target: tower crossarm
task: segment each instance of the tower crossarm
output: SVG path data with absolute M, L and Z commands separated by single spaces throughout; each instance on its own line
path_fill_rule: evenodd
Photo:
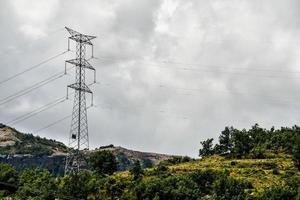
M 68 87 L 76 90 L 85 92 L 89 93 L 93 93 L 92 92 L 86 84 L 84 83 L 78 84 L 80 83 L 75 83 L 68 85 Z
M 92 45 L 91 40 L 96 38 L 96 36 L 93 36 L 82 34 L 74 30 L 67 27 L 65 27 L 67 30 L 71 35 L 69 38 L 77 42 L 80 42 L 86 44 Z
M 75 59 L 68 60 L 65 62 L 72 64 L 76 66 L 79 66 L 93 70 L 95 70 L 95 68 L 85 59 L 81 59 L 77 58 Z

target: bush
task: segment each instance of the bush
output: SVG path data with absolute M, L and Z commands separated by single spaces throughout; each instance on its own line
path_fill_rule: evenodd
M 201 171 L 195 172 L 188 176 L 196 183 L 203 194 L 207 195 L 212 193 L 213 184 L 217 178 L 219 175 L 220 177 L 220 173 L 212 171 L 213 170 L 204 170 L 206 171 Z
M 264 192 L 259 198 L 259 199 L 264 200 L 266 199 L 271 200 L 289 200 L 296 199 L 297 192 L 293 190 L 290 187 L 286 186 L 284 187 L 273 187 Z
M 152 178 L 142 182 L 137 185 L 135 189 L 136 193 L 136 199 L 172 199 L 177 200 L 175 199 L 182 200 L 197 200 L 202 194 L 197 184 L 191 178 L 187 177 L 178 177 L 170 176 L 168 177 L 163 179 L 157 178 Z
M 168 171 L 168 167 L 164 164 L 158 164 L 158 165 L 155 170 L 157 173 L 163 173 L 167 171 Z
M 272 172 L 274 175 L 279 175 L 280 173 L 278 169 L 273 169 Z
M 238 180 L 235 179 L 230 177 L 227 173 L 224 173 L 219 179 L 214 182 L 213 187 L 214 195 L 216 199 L 222 199 L 226 200 L 237 199 L 245 199 L 246 197 L 245 189 L 251 189 L 252 187 L 251 183 L 246 181 Z
M 238 163 L 236 161 L 231 161 L 231 166 L 234 166 Z

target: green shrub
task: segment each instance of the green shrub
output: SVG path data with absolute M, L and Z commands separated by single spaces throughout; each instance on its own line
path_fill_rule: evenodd
M 231 200 L 232 199 L 245 199 L 247 195 L 245 191 L 247 189 L 251 189 L 253 188 L 250 182 L 239 180 L 232 178 L 226 173 L 224 173 L 219 179 L 214 182 L 213 189 L 214 193 L 214 197 L 217 199 Z
M 273 169 L 272 172 L 274 175 L 279 175 L 280 173 L 278 169 Z
M 54 177 L 46 170 L 38 169 L 30 169 L 32 170 L 27 169 L 29 170 L 24 170 L 21 174 L 19 178 L 20 182 L 19 181 L 20 186 L 17 192 L 16 196 L 20 199 L 24 200 L 32 198 L 41 200 L 54 199 L 57 188 Z
M 259 198 L 259 199 L 264 200 L 268 199 L 269 200 L 291 200 L 296 199 L 297 194 L 298 193 L 290 188 L 291 187 L 286 186 L 284 187 L 273 187 L 265 191 Z

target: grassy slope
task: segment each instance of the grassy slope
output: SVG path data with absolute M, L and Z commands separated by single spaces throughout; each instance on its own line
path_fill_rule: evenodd
M 228 170 L 233 178 L 238 179 L 243 179 L 248 181 L 252 183 L 253 189 L 248 192 L 254 196 L 268 188 L 275 186 L 281 186 L 285 184 L 285 177 L 295 176 L 296 175 L 300 176 L 300 174 L 298 170 L 295 166 L 291 155 L 280 153 L 277 154 L 269 153 L 268 158 L 264 159 L 229 159 L 219 156 L 213 156 L 198 160 L 174 165 L 168 167 L 168 171 L 175 176 L 183 176 L 189 173 L 201 170 L 209 170 L 221 171 Z M 148 179 L 157 176 L 154 172 L 153 174 L 154 169 L 146 169 L 143 179 Z M 113 176 L 121 178 L 130 179 L 131 177 L 127 171 L 122 173 L 117 173 Z

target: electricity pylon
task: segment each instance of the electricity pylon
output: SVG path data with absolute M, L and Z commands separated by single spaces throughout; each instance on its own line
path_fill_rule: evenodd
M 74 65 L 76 69 L 75 79 L 75 83 L 71 84 L 67 86 L 67 99 L 68 97 L 68 88 L 71 88 L 75 90 L 70 133 L 69 138 L 69 147 L 70 149 L 66 158 L 65 174 L 76 173 L 80 171 L 81 169 L 86 168 L 88 164 L 86 160 L 84 155 L 85 151 L 89 149 L 89 144 L 88 127 L 87 116 L 86 97 L 85 93 L 90 93 L 92 96 L 91 98 L 93 102 L 93 93 L 85 82 L 85 69 L 90 69 L 94 71 L 94 81 L 95 83 L 96 72 L 90 63 L 85 59 L 86 53 L 86 45 L 90 45 L 92 48 L 92 58 L 93 56 L 93 45 L 91 40 L 96 38 L 95 36 L 91 36 L 82 34 L 67 27 L 65 27 L 70 34 L 71 35 L 68 39 L 68 51 L 70 47 L 70 39 L 76 42 L 76 59 L 66 60 L 65 67 L 65 71 L 67 63 Z

